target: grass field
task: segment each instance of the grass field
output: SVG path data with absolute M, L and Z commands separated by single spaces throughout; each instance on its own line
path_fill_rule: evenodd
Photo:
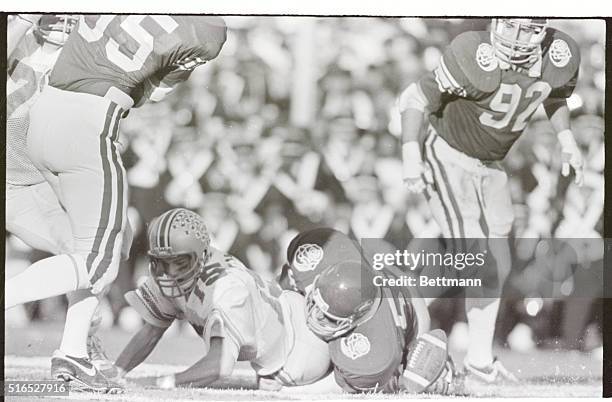
M 602 364 L 588 355 L 576 352 L 535 351 L 527 354 L 498 349 L 497 354 L 507 367 L 518 376 L 522 384 L 488 386 L 466 383 L 466 396 L 489 397 L 581 397 L 585 396 L 596 397 L 601 396 Z M 73 400 L 123 400 L 127 401 L 200 400 L 280 400 L 395 399 L 406 399 L 407 395 L 354 395 L 342 394 L 330 376 L 318 383 L 306 387 L 284 388 L 277 392 L 257 390 L 254 373 L 247 364 L 239 363 L 235 369 L 232 377 L 209 388 L 165 391 L 129 386 L 123 395 L 99 395 L 73 392 L 68 399 Z M 5 380 L 36 380 L 49 379 L 50 356 L 59 343 L 62 328 L 58 323 L 46 324 L 42 323 L 22 328 L 5 327 Z M 145 363 L 133 371 L 127 378 L 176 372 L 185 368 L 201 358 L 201 342 L 196 336 L 184 335 L 179 336 L 168 333 Z M 130 337 L 130 333 L 115 328 L 100 331 L 99 335 L 110 357 L 115 359 Z M 463 356 L 452 352 L 455 362 L 461 362 Z M 27 401 L 24 397 L 14 397 L 14 401 Z M 409 395 L 409 397 L 427 398 L 427 395 Z

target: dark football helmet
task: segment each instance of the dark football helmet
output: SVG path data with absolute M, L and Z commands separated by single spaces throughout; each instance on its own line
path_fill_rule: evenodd
M 177 208 L 168 211 L 153 220 L 149 227 L 148 234 L 148 240 L 150 264 L 150 274 L 155 280 L 163 294 L 168 297 L 174 298 L 183 296 L 187 298 L 195 286 L 198 276 L 202 273 L 205 264 L 210 256 L 210 236 L 202 218 L 197 214 L 184 208 Z
M 548 23 L 546 19 L 516 18 L 497 18 L 492 20 L 491 33 L 491 42 L 499 59 L 511 64 L 521 66 L 529 66 L 536 62 L 540 56 L 541 50 L 540 46 L 546 34 Z
M 325 269 L 315 278 L 312 289 L 307 295 L 307 323 L 312 332 L 324 340 L 328 341 L 344 334 L 370 319 L 379 307 L 381 298 L 381 289 L 373 283 L 374 273 L 370 268 L 362 267 L 362 260 L 349 260 L 340 262 Z
M 39 20 L 33 31 L 36 37 L 45 42 L 53 44 L 57 46 L 63 46 L 71 33 L 77 24 L 78 18 L 72 15 L 66 15 L 44 14 Z

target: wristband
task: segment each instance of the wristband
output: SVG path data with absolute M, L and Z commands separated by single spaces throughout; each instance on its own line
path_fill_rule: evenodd
M 417 141 L 410 141 L 403 144 L 402 149 L 403 171 L 404 178 L 415 178 L 419 177 L 422 171 L 422 158 L 421 154 L 420 145 Z
M 171 389 L 175 388 L 176 384 L 176 379 L 174 374 L 170 374 L 172 375 L 161 376 L 163 377 L 158 377 L 156 381 L 156 386 L 162 389 Z
M 571 130 L 567 129 L 562 131 L 557 134 L 557 137 L 562 149 L 577 148 L 577 145 L 575 139 Z

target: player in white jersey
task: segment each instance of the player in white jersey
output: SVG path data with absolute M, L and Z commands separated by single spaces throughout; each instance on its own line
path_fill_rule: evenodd
M 186 209 L 177 208 L 164 213 L 153 221 L 149 229 L 150 277 L 137 289 L 126 294 L 126 299 L 143 317 L 145 325 L 131 340 L 117 360 L 116 365 L 122 376 L 140 364 L 151 352 L 165 331 L 175 319 L 187 320 L 204 341 L 204 357 L 185 371 L 168 376 L 140 378 L 136 380 L 140 385 L 168 388 L 179 386 L 205 386 L 222 377 L 230 375 L 236 361 L 249 361 L 259 377 L 268 380 L 273 380 L 281 386 L 293 386 L 310 384 L 326 376 L 330 371 L 330 359 L 327 345 L 307 329 L 304 297 L 294 292 L 282 291 L 277 284 L 265 281 L 253 271 L 248 269 L 237 259 L 210 246 L 209 234 L 200 216 Z
M 68 219 L 51 188 L 42 175 L 29 159 L 26 153 L 26 138 L 29 121 L 29 110 L 40 94 L 48 79 L 48 75 L 53 67 L 64 42 L 59 40 L 48 41 L 49 35 L 42 34 L 49 25 L 48 22 L 51 18 L 68 22 L 69 18 L 58 16 L 38 16 L 28 15 L 26 20 L 24 16 L 17 16 L 10 20 L 8 29 L 12 50 L 7 61 L 7 91 L 6 194 L 6 229 L 20 238 L 34 248 L 57 254 L 71 247 L 72 237 Z M 19 37 L 15 37 L 29 24 L 30 28 Z
M 26 153 L 26 137 L 29 124 L 29 111 L 48 82 L 48 77 L 61 51 L 63 45 L 76 22 L 76 18 L 69 15 L 38 15 L 31 14 L 14 16 L 9 19 L 8 33 L 7 104 L 6 179 L 6 230 L 19 238 L 33 248 L 56 255 L 72 251 L 72 232 L 68 216 L 51 186 L 32 163 Z M 67 294 L 69 304 L 64 334 L 60 349 L 66 353 L 71 354 L 75 343 L 73 327 L 82 321 L 80 311 L 90 293 L 84 289 Z M 93 335 L 99 326 L 101 317 L 97 313 L 93 319 L 87 343 L 88 353 L 93 363 L 104 370 L 103 359 L 105 353 L 101 350 L 99 340 Z M 124 243 L 123 256 L 127 257 L 130 241 Z M 17 272 L 11 272 L 10 277 Z

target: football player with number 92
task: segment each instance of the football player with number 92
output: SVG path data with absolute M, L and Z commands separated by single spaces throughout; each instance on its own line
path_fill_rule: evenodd
M 524 130 L 531 116 L 542 105 L 557 135 L 561 147 L 564 177 L 573 169 L 576 183 L 580 185 L 583 179 L 583 159 L 570 128 L 570 114 L 566 99 L 572 94 L 576 84 L 580 62 L 579 48 L 570 36 L 549 26 L 546 19 L 493 19 L 490 32 L 470 31 L 458 35 L 443 52 L 437 68 L 406 88 L 398 99 L 401 116 L 403 143 L 402 152 L 404 181 L 410 191 L 419 193 L 425 191 L 432 213 L 446 238 L 460 239 L 473 238 L 507 238 L 514 218 L 507 176 L 501 162 Z M 515 379 L 492 355 L 492 345 L 499 298 L 480 299 L 467 296 L 466 304 L 470 340 L 464 367 L 479 380 L 492 383 L 499 379 Z M 510 269 L 510 252 L 507 241 L 488 242 L 497 267 L 498 277 L 503 279 Z M 425 122 L 428 131 L 424 137 L 420 135 Z M 457 240 L 454 245 L 466 243 Z

